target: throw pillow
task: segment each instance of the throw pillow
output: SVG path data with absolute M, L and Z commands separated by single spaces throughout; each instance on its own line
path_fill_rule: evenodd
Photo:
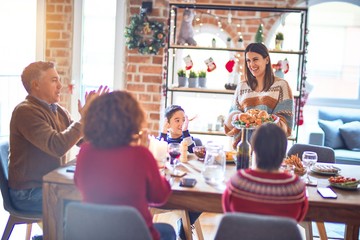
M 360 122 L 358 121 L 354 121 L 352 122 L 346 123 L 339 128 L 340 132 L 341 135 L 344 141 L 347 148 L 351 150 L 358 151 L 360 151 Z
M 339 128 L 343 125 L 343 121 L 340 119 L 339 119 L 332 121 L 322 120 L 318 120 L 318 123 L 322 130 L 324 131 L 325 135 L 325 141 L 324 145 L 330 147 L 334 149 L 341 148 L 345 148 L 344 143 L 340 134 Z

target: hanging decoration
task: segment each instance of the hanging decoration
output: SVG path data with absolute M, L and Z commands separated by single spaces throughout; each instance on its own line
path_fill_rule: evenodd
M 188 70 L 190 70 L 193 66 L 193 62 L 190 55 L 188 55 L 182 59 L 184 60 L 184 61 L 186 65 L 185 69 Z
M 234 59 L 230 59 L 225 65 L 226 70 L 230 73 L 233 72 L 234 67 L 235 65 L 235 61 Z
M 142 54 L 152 54 L 156 55 L 160 49 L 165 46 L 165 41 L 164 24 L 156 21 L 152 21 L 148 20 L 146 14 L 138 14 L 131 17 L 131 20 L 129 26 L 127 26 L 125 30 L 126 44 L 129 49 L 134 49 L 138 48 L 138 52 Z
M 279 77 L 280 78 L 284 78 L 284 74 L 288 73 L 289 69 L 289 62 L 287 58 L 283 59 L 285 60 L 279 60 L 276 64 L 272 64 L 272 67 L 275 71 L 275 75 Z
M 204 61 L 208 68 L 207 69 L 208 72 L 211 72 L 216 69 L 216 65 L 212 57 L 209 58 Z

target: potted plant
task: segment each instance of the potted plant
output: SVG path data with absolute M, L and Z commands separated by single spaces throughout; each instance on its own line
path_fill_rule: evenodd
M 198 73 L 198 79 L 199 87 L 205 88 L 206 86 L 206 71 L 202 70 L 201 69 Z
M 183 69 L 179 69 L 177 73 L 178 77 L 178 86 L 181 87 L 185 87 L 186 85 L 187 78 L 186 77 L 186 71 Z
M 283 43 L 284 37 L 283 33 L 279 32 L 276 34 L 275 41 L 275 48 L 276 50 L 280 50 L 282 49 L 282 45 Z
M 188 82 L 188 87 L 191 88 L 196 88 L 198 84 L 198 76 L 196 72 L 192 70 L 190 70 Z

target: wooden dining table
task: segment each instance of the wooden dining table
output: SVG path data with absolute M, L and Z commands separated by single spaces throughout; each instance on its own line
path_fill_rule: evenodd
M 345 190 L 333 188 L 337 195 L 337 199 L 325 199 L 320 196 L 317 191 L 317 187 L 329 187 L 328 180 L 329 176 L 310 173 L 310 177 L 316 179 L 319 185 L 315 186 L 308 186 L 307 191 L 309 203 L 309 208 L 304 221 L 326 222 L 345 223 L 345 240 L 354 240 L 359 238 L 360 215 L 360 189 L 352 190 Z M 226 186 L 227 181 L 236 171 L 235 165 L 231 163 L 227 164 L 224 182 L 217 185 L 211 185 L 205 182 L 201 174 L 203 162 L 194 159 L 177 166 L 178 170 L 186 172 L 185 177 L 197 178 L 197 184 L 192 188 L 180 187 L 179 184 L 180 179 L 175 177 L 171 178 L 172 188 L 172 193 L 166 204 L 160 207 L 166 209 L 180 209 L 193 211 L 219 213 L 223 213 L 221 202 L 222 194 Z M 70 201 L 77 201 L 81 200 L 81 196 L 74 183 L 72 172 L 67 172 L 68 167 L 75 164 L 71 161 L 68 165 L 58 168 L 44 176 L 43 181 L 43 233 L 44 239 L 63 239 L 64 213 L 66 204 Z M 341 169 L 340 174 L 344 176 L 360 179 L 360 166 L 335 164 L 335 166 Z

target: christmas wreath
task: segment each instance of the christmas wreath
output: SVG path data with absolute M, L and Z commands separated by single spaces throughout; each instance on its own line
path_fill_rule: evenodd
M 145 15 L 139 14 L 141 15 L 136 15 L 132 16 L 129 26 L 127 26 L 125 30 L 126 44 L 129 49 L 133 49 L 138 48 L 138 52 L 142 54 L 157 54 L 160 48 L 165 47 L 165 40 L 164 27 L 163 23 L 155 22 L 157 21 L 149 21 Z

